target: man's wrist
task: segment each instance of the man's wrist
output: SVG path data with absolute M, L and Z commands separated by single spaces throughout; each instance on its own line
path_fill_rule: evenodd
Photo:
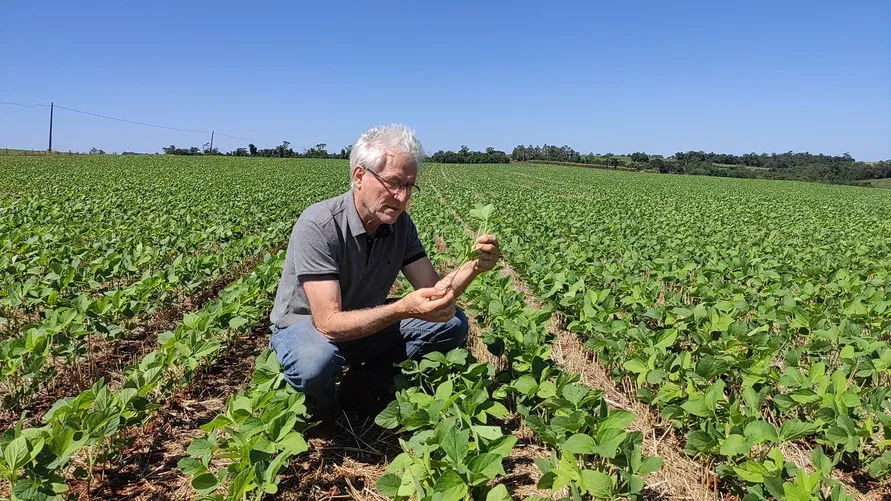
M 404 320 L 410 318 L 404 302 L 402 298 L 401 298 L 393 302 L 385 304 L 384 307 L 388 309 L 386 312 L 388 317 L 392 318 L 395 321 L 399 321 Z

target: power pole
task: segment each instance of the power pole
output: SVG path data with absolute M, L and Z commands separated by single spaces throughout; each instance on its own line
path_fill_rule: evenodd
M 53 116 L 54 104 L 55 103 L 51 102 L 51 109 L 49 127 L 49 139 L 48 152 L 52 153 L 52 138 Z
M 212 154 L 213 150 L 214 131 L 212 129 L 212 134 L 210 142 L 210 145 L 209 154 Z

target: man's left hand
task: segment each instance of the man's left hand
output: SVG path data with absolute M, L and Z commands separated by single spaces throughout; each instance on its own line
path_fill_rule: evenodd
M 498 244 L 497 239 L 494 235 L 482 235 L 476 239 L 474 250 L 480 254 L 472 261 L 474 266 L 474 270 L 481 273 L 488 271 L 494 268 L 501 256 Z

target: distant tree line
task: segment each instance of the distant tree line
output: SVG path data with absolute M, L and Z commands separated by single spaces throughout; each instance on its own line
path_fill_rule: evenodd
M 566 145 L 560 146 L 545 145 L 518 145 L 508 154 L 490 147 L 483 151 L 472 151 L 463 144 L 458 151 L 440 150 L 429 156 L 428 161 L 440 163 L 490 164 L 516 162 L 534 162 L 594 166 L 611 169 L 650 171 L 668 174 L 685 174 L 745 178 L 781 179 L 815 181 L 848 184 L 863 184 L 870 179 L 891 178 L 891 160 L 872 162 L 858 161 L 849 154 L 837 155 L 786 152 L 782 153 L 748 153 L 741 155 L 696 151 L 678 152 L 668 157 L 640 152 L 617 155 L 612 153 L 596 154 L 583 154 Z M 284 141 L 274 148 L 259 149 L 253 144 L 224 153 L 206 143 L 201 147 L 178 148 L 174 144 L 162 149 L 165 155 L 218 155 L 256 157 L 349 159 L 352 146 L 346 146 L 336 153 L 328 152 L 326 144 L 320 143 L 301 152 L 295 152 L 288 141 Z M 94 148 L 91 153 L 102 152 Z
M 867 180 L 891 177 L 891 160 L 875 162 L 859 162 L 848 153 L 838 156 L 819 154 L 786 152 L 782 153 L 749 153 L 741 155 L 710 153 L 699 151 L 678 152 L 666 158 L 641 152 L 618 155 L 611 153 L 597 155 L 593 153 L 583 155 L 568 146 L 545 146 L 517 145 L 511 155 L 511 160 L 517 162 L 535 162 L 589 165 L 628 170 L 643 170 L 671 174 L 686 174 L 728 177 L 778 179 L 818 181 L 847 184 L 861 184 Z
M 193 146 L 188 148 L 179 148 L 173 145 L 162 148 L 163 153 L 169 155 L 184 155 L 188 156 L 201 155 L 218 155 L 248 157 L 306 158 L 321 158 L 348 159 L 353 145 L 342 148 L 339 153 L 328 153 L 326 144 L 322 143 L 317 144 L 301 153 L 293 150 L 287 140 L 274 148 L 259 149 L 253 144 L 249 144 L 247 148 L 240 147 L 222 154 L 217 148 L 211 148 L 208 142 L 201 148 Z
M 488 147 L 484 152 L 478 151 L 470 151 L 466 145 L 462 145 L 460 149 L 456 152 L 447 150 L 441 150 L 436 152 L 427 158 L 432 162 L 453 164 L 460 163 L 479 164 L 486 163 L 490 164 L 501 163 L 510 163 L 510 158 L 505 152 L 496 150 L 492 147 Z
M 675 152 L 658 171 L 665 173 L 692 174 L 730 177 L 802 180 L 850 184 L 856 184 L 860 181 L 891 177 L 891 160 L 876 162 L 859 162 L 847 153 L 839 156 L 807 153 L 751 153 L 741 155 L 706 153 L 701 151 Z

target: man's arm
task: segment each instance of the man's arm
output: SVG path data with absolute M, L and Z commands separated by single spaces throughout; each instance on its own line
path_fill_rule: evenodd
M 441 278 L 434 268 L 429 258 L 425 256 L 404 266 L 402 271 L 407 280 L 410 282 L 414 289 L 426 288 L 433 287 Z
M 483 272 L 491 270 L 495 265 L 500 257 L 500 251 L 495 237 L 491 235 L 482 235 L 475 241 L 475 249 L 480 252 L 476 258 L 464 263 L 445 277 L 441 279 L 426 256 L 403 267 L 403 273 L 415 289 L 423 287 L 447 288 L 454 291 L 455 298 L 459 297 L 474 279 Z
M 338 280 L 311 280 L 302 283 L 310 308 L 313 322 L 317 330 L 333 342 L 343 342 L 361 338 L 377 333 L 392 324 L 407 318 L 417 318 L 437 322 L 448 321 L 454 314 L 454 292 L 430 288 L 424 288 L 417 290 L 395 302 L 372 308 L 348 311 L 343 311 L 340 285 Z

